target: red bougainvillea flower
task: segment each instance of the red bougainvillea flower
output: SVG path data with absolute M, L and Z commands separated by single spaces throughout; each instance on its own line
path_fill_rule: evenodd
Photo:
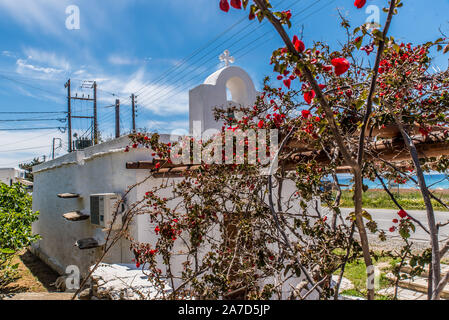
M 303 110 L 301 111 L 302 113 L 302 117 L 306 119 L 311 115 L 310 111 L 308 110 Z
M 422 135 L 426 137 L 429 135 L 429 131 L 426 129 L 421 127 L 420 126 L 419 131 L 421 134 Z
M 160 231 L 160 230 L 159 226 L 156 226 L 154 230 L 157 235 Z
M 398 215 L 402 218 L 406 218 L 408 215 L 406 211 L 402 210 L 401 209 L 398 213 Z
M 366 0 L 355 0 L 355 1 L 354 5 L 359 9 L 363 8 L 366 3 Z
M 396 229 L 396 227 L 392 226 L 389 230 L 390 232 L 394 232 Z
M 229 0 L 220 0 L 220 1 L 219 5 L 221 10 L 225 12 L 228 12 L 230 8 L 228 1 Z
M 350 63 L 344 58 L 336 58 L 331 61 L 332 64 L 335 68 L 335 73 L 338 77 L 339 76 L 345 73 L 349 69 L 350 65 Z
M 155 169 L 159 169 L 161 165 L 159 162 L 157 164 L 156 162 Z
M 296 50 L 300 53 L 301 53 L 305 50 L 305 46 L 303 42 L 304 41 L 299 40 L 297 36 L 295 35 L 293 38 L 292 42 L 295 47 Z
M 291 79 L 285 79 L 283 82 L 285 86 L 289 89 L 290 89 L 291 85 Z
M 262 120 L 260 120 L 258 124 L 258 128 L 261 129 L 264 127 L 264 121 Z
M 285 16 L 286 20 L 290 20 L 290 19 L 292 16 L 291 10 L 287 10 L 289 11 L 282 11 L 282 14 Z
M 312 91 L 305 92 L 304 95 L 304 100 L 309 104 L 311 104 L 312 101 L 315 96 L 315 91 L 312 90 Z
M 326 66 L 323 66 L 323 70 L 327 72 L 331 71 L 332 70 L 332 66 L 328 65 L 324 65 Z
M 392 222 L 396 224 L 399 222 L 398 219 L 393 219 Z
M 374 51 L 374 47 L 373 44 L 369 44 L 371 45 L 368 45 L 364 47 L 361 48 L 361 50 L 366 52 L 368 56 Z
M 136 262 L 136 268 L 139 268 L 140 267 L 140 263 L 138 262 Z
M 231 6 L 235 8 L 236 9 L 242 9 L 242 7 L 241 0 L 231 0 Z

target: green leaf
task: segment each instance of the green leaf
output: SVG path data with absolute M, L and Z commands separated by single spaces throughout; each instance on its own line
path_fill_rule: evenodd
M 12 249 L 4 248 L 5 249 L 0 249 L 0 253 L 7 254 L 14 254 L 16 251 Z
M 356 49 L 360 49 L 362 45 L 363 41 L 363 36 L 361 36 L 355 44 L 355 46 L 358 48 Z
M 371 221 L 373 221 L 371 214 L 370 214 L 365 210 L 363 210 L 362 213 L 362 217 L 363 217 L 368 220 Z
M 398 44 L 394 43 L 393 45 L 393 49 L 398 53 L 400 52 L 400 46 Z
M 374 29 L 372 32 L 373 36 L 378 40 L 381 41 L 385 40 L 383 38 L 383 36 L 382 32 L 378 29 Z

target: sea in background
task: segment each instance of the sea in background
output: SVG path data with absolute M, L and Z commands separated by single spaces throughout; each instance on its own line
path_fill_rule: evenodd
M 429 189 L 445 189 L 449 190 L 449 175 L 437 173 L 431 173 L 425 175 L 426 183 Z M 352 188 L 353 183 L 352 179 L 352 175 L 348 174 L 339 174 L 338 179 L 342 189 L 348 189 Z M 392 183 L 391 187 L 402 189 L 418 189 L 418 186 L 412 181 L 408 181 L 407 183 L 399 185 Z M 382 185 L 379 180 L 371 181 L 367 179 L 364 179 L 364 184 L 368 186 L 371 189 L 383 189 Z M 414 179 L 417 180 L 417 176 L 413 176 Z M 388 183 L 386 180 L 385 183 L 388 187 Z M 332 181 L 331 177 L 328 181 Z

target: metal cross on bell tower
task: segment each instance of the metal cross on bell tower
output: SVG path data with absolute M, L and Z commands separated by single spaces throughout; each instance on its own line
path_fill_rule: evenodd
M 228 67 L 230 64 L 235 62 L 235 58 L 232 56 L 230 56 L 230 54 L 229 50 L 225 50 L 219 57 L 220 61 L 225 62 L 225 67 Z

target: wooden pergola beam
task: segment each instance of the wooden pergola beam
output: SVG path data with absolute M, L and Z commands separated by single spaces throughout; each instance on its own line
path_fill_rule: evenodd
M 396 126 L 391 126 L 381 135 L 384 137 L 392 136 L 394 132 L 397 135 L 391 138 L 378 140 L 367 144 L 366 160 L 373 161 L 378 161 L 383 160 L 397 163 L 410 160 L 410 155 L 401 136 L 397 136 L 398 131 Z M 177 177 L 182 177 L 185 171 L 193 170 L 197 170 L 201 168 L 201 164 L 193 164 L 189 165 L 168 163 L 168 161 L 163 159 L 154 159 L 150 161 L 144 161 L 130 162 L 126 163 L 126 169 L 139 169 L 152 170 L 154 177 L 164 177 L 168 178 Z M 442 132 L 442 127 L 438 130 L 434 130 L 426 137 L 420 135 L 416 135 L 412 137 L 421 158 L 428 158 L 441 156 L 445 155 L 449 156 L 449 141 Z M 298 151 L 287 159 L 281 160 L 286 170 L 294 170 L 299 162 L 315 161 L 322 166 L 329 165 L 330 161 L 325 151 L 316 152 L 300 141 L 294 140 L 286 145 L 289 148 Z M 337 168 L 337 173 L 346 173 L 351 172 L 351 168 L 343 165 Z M 159 169 L 155 168 L 159 162 Z M 291 148 L 298 145 L 301 147 L 295 148 Z M 353 143 L 358 143 L 355 139 Z

